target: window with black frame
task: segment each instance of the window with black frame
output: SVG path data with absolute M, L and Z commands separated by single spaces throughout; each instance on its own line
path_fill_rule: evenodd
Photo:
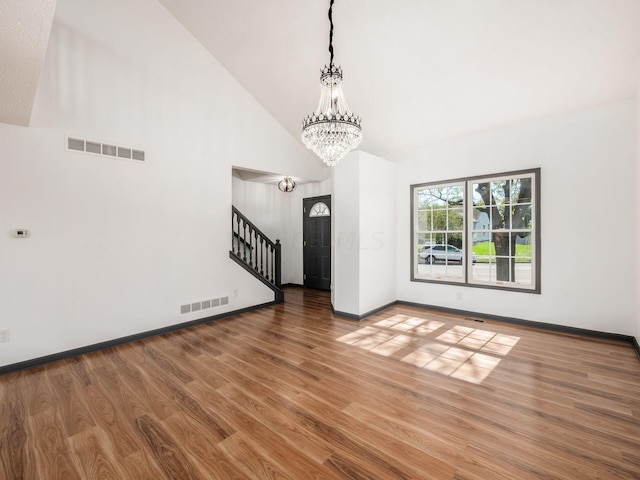
M 411 280 L 418 281 L 448 283 L 540 293 L 540 242 L 539 213 L 540 169 L 529 170 L 415 185 L 411 185 L 412 211 L 412 267 Z

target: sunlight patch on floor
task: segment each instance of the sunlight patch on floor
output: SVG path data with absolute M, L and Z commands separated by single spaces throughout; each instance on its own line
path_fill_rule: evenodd
M 521 338 L 462 325 L 457 325 L 439 333 L 445 323 L 428 319 L 397 314 L 338 338 L 340 342 L 357 347 L 370 352 L 388 357 L 394 357 L 403 362 L 420 368 L 476 384 L 480 384 L 499 364 L 502 357 L 506 356 Z

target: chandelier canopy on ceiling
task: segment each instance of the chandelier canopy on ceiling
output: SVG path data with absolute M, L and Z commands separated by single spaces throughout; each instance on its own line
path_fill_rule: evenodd
M 333 32 L 332 9 L 335 0 L 331 0 L 329 9 L 330 31 L 329 42 L 330 64 L 321 70 L 320 85 L 321 93 L 317 110 L 303 119 L 302 139 L 305 145 L 317 155 L 329 166 L 333 166 L 343 157 L 360 143 L 362 138 L 361 119 L 351 111 L 347 105 L 342 88 L 343 75 L 341 67 L 336 67 L 333 62 Z

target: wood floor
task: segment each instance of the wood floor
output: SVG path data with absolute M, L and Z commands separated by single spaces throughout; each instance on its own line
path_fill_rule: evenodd
M 286 290 L 286 303 L 204 325 L 0 377 L 0 479 L 295 479 L 581 479 L 640 479 L 640 362 L 629 345 L 574 337 L 426 311 L 398 305 L 359 323 L 331 316 L 327 293 L 294 288 Z

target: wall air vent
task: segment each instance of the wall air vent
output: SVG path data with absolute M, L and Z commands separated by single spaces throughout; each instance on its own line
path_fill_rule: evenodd
M 116 156 L 117 146 L 113 145 L 102 144 L 102 154 L 105 155 L 112 156 Z
M 85 151 L 85 141 L 81 139 L 77 139 L 69 137 L 68 140 L 68 146 L 67 144 L 68 149 L 72 150 L 81 151 Z
M 75 137 L 67 137 L 67 150 L 82 152 L 106 156 L 139 161 L 145 161 L 145 153 L 143 150 L 99 142 L 87 140 Z
M 86 151 L 90 153 L 93 153 L 100 154 L 101 152 L 102 147 L 100 143 L 93 142 L 87 141 L 86 144 Z
M 181 315 L 198 312 L 229 304 L 229 296 L 224 296 L 222 297 L 216 298 L 185 304 L 180 306 L 180 313 Z
M 118 147 L 118 157 L 123 158 L 131 159 L 131 153 L 132 149 L 128 148 L 120 147 Z

